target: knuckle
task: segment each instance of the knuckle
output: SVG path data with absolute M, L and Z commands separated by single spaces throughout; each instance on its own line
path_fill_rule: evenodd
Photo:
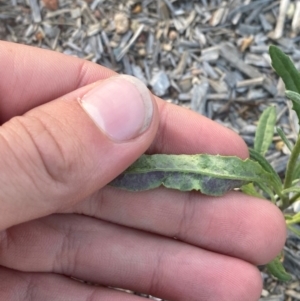
M 152 143 L 148 150 L 149 153 L 155 153 L 159 150 L 160 153 L 167 153 L 171 150 L 168 149 L 169 142 L 168 144 L 168 126 L 166 126 L 170 124 L 169 119 L 170 119 L 169 114 L 168 105 L 167 103 L 163 103 L 160 108 L 160 119 L 164 121 L 159 123 L 159 128 L 155 139 Z
M 166 255 L 165 255 L 165 251 L 161 250 L 157 252 L 156 256 L 156 260 L 154 265 L 152 269 L 152 274 L 150 278 L 148 292 L 154 295 L 159 295 L 164 288 L 162 287 L 163 285 L 164 272 Z
M 24 292 L 24 295 L 23 300 L 26 301 L 38 300 L 38 283 L 35 282 L 36 278 L 34 277 L 26 277 L 26 288 Z
M 13 245 L 13 241 L 9 231 L 7 228 L 6 230 L 2 230 L 0 233 L 0 254 L 2 255 L 1 258 L 3 258 L 4 257 L 2 253 L 2 251 L 9 250 L 12 245 Z M 0 261 L 1 263 L 1 259 Z
M 91 288 L 90 292 L 91 293 L 87 296 L 86 301 L 95 301 L 99 300 L 99 291 L 97 287 L 93 288 Z
M 199 201 L 195 198 L 199 197 L 193 192 L 189 192 L 186 199 L 182 204 L 181 214 L 179 216 L 178 228 L 175 237 L 184 241 L 189 239 L 187 238 L 191 235 L 193 223 L 195 219 L 196 209 L 196 202 Z
M 36 170 L 39 174 L 39 179 L 43 174 L 45 177 L 47 182 L 66 184 L 73 170 L 77 169 L 76 152 L 74 141 L 70 139 L 68 134 L 63 132 L 64 125 L 63 125 L 55 118 L 45 113 L 41 113 L 38 117 L 34 115 L 22 116 L 15 117 L 9 121 L 9 128 L 11 144 L 11 148 L 14 152 L 19 161 L 24 162 L 25 158 L 31 167 L 36 167 L 35 169 L 29 168 L 30 172 Z M 19 150 L 17 151 L 14 145 L 15 141 L 19 141 L 21 139 L 22 143 L 18 143 Z
M 65 275 L 71 276 L 75 275 L 78 259 L 80 257 L 80 253 L 81 247 L 80 243 L 72 233 L 72 228 L 66 228 L 61 235 L 61 243 L 56 253 L 55 257 L 53 261 L 53 267 L 52 269 L 54 272 L 59 271 Z M 65 254 L 68 254 L 67 259 Z

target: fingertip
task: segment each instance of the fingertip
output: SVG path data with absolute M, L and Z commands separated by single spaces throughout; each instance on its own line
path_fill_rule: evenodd
M 266 264 L 275 258 L 282 250 L 285 244 L 287 236 L 287 229 L 285 219 L 283 214 L 279 208 L 270 202 L 266 201 L 266 204 L 263 210 L 263 214 L 266 218 L 262 217 L 262 225 L 266 234 L 265 238 L 262 242 L 262 250 L 265 250 L 265 252 L 261 252 L 259 260 L 257 263 L 258 265 Z
M 245 262 L 239 266 L 240 270 L 236 272 L 232 272 L 232 276 L 233 274 L 235 278 L 236 287 L 230 292 L 233 294 L 232 298 L 226 300 L 238 300 L 236 301 L 243 300 L 243 301 L 250 300 L 259 300 L 263 286 L 263 282 L 262 277 L 260 272 L 256 266 L 252 266 Z
M 168 103 L 166 106 L 166 102 L 156 97 L 160 118 L 160 124 L 156 138 L 148 152 L 151 153 L 193 154 L 202 153 L 215 155 L 232 156 L 237 156 L 245 160 L 249 156 L 247 146 L 243 139 L 236 133 L 232 130 L 219 123 L 186 108 L 174 104 Z
M 240 226 L 238 229 L 239 235 L 242 240 L 240 252 L 243 254 L 243 258 L 255 265 L 262 265 L 267 263 L 274 259 L 282 250 L 284 246 L 286 238 L 286 223 L 283 214 L 278 207 L 269 201 L 270 200 L 261 199 L 239 193 L 231 193 L 232 200 L 239 201 L 242 199 L 243 203 L 237 210 L 239 218 L 232 223 L 237 227 Z M 244 224 L 242 227 L 240 223 Z
M 124 142 L 136 138 L 147 130 L 152 122 L 153 117 L 154 105 L 151 94 L 145 84 L 136 78 L 128 75 L 118 75 L 97 83 L 79 102 L 83 109 L 94 122 L 100 130 L 106 134 L 109 138 L 115 142 Z

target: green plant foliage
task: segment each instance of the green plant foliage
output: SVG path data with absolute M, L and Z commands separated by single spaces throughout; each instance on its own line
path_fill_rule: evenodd
M 300 212 L 296 214 L 287 220 L 286 221 L 287 225 L 297 224 L 300 223 Z
M 300 120 L 300 94 L 296 92 L 290 91 L 286 91 L 286 93 L 285 93 L 287 97 L 288 98 L 292 101 L 293 105 L 292 109 L 296 112 L 298 119 L 298 124 Z
M 234 188 L 238 188 L 246 183 L 251 182 L 265 183 L 272 187 L 276 185 L 271 175 L 261 167 L 258 163 L 248 159 L 244 161 L 237 157 L 208 155 L 204 154 L 196 155 L 170 155 L 159 154 L 155 155 L 143 155 L 120 176 L 113 181 L 111 185 L 129 190 L 136 191 L 151 189 L 158 187 L 162 185 L 168 188 L 177 189 L 183 191 L 199 190 L 204 194 L 217 196 L 221 195 Z
M 296 228 L 290 225 L 287 226 L 289 230 L 295 234 L 300 237 L 300 231 Z
M 289 140 L 287 138 L 285 134 L 281 128 L 279 127 L 277 127 L 276 130 L 278 134 L 281 138 L 282 140 L 288 148 L 291 152 L 293 148 L 293 146 Z
M 300 189 L 298 185 L 300 178 L 300 164 L 299 160 L 300 148 L 300 141 L 299 136 L 294 145 L 289 141 L 281 129 L 277 127 L 277 132 L 291 152 L 286 170 L 284 183 L 264 156 L 272 142 L 276 120 L 276 107 L 269 107 L 264 111 L 259 120 L 255 138 L 254 149 L 249 149 L 250 159 L 243 160 L 237 157 L 202 154 L 190 155 L 170 155 L 162 154 L 142 156 L 122 174 L 109 184 L 113 186 L 133 191 L 138 191 L 152 189 L 162 186 L 183 191 L 197 190 L 208 195 L 219 196 L 234 188 L 238 188 L 245 193 L 252 196 L 269 199 L 283 211 L 300 198 Z M 300 121 L 300 74 L 294 66 L 290 58 L 286 55 L 276 46 L 271 46 L 269 50 L 272 61 L 272 66 L 284 82 L 287 90 L 286 95 L 293 103 L 293 107 Z M 267 265 L 267 268 L 272 275 L 283 281 L 287 281 L 292 278 L 285 270 L 282 264 L 281 255 Z M 288 229 L 300 236 L 300 231 L 294 225 L 300 222 L 300 213 L 293 215 L 284 215 Z
M 285 189 L 281 192 L 285 194 L 290 193 L 300 193 L 300 187 L 298 186 L 293 186 L 295 187 L 291 187 L 287 189 Z
M 297 163 L 294 170 L 293 176 L 293 180 L 295 180 L 300 179 L 300 162 L 297 162 Z
M 268 161 L 258 152 L 254 149 L 250 148 L 249 149 L 250 158 L 254 161 L 258 162 L 266 171 L 272 175 L 274 182 L 276 182 L 276 186 L 275 189 L 277 188 L 281 188 L 282 185 L 281 180 L 279 176 Z
M 291 275 L 287 273 L 281 262 L 282 257 L 283 256 L 279 255 L 272 261 L 268 264 L 267 263 L 267 268 L 270 273 L 274 276 L 280 280 L 284 281 L 288 281 L 291 280 Z
M 259 154 L 264 155 L 268 149 L 272 141 L 274 133 L 274 129 L 276 121 L 276 108 L 272 106 L 272 107 L 267 108 L 262 114 L 259 120 L 258 125 L 255 136 L 254 144 L 254 148 Z
M 249 183 L 245 185 L 244 184 L 241 188 L 241 191 L 248 195 L 253 196 L 259 198 L 264 198 L 257 190 L 254 185 L 253 183 Z
M 259 182 L 261 183 L 257 183 L 257 186 L 259 186 L 261 190 L 265 192 L 266 195 L 268 195 L 268 199 L 269 199 L 274 203 L 276 202 L 274 193 L 273 193 L 272 189 L 268 187 L 268 186 L 263 183 Z
M 269 49 L 269 53 L 272 61 L 272 65 L 277 74 L 279 75 L 285 84 L 286 90 L 290 90 L 291 91 L 300 93 L 300 75 L 298 71 L 294 65 L 291 59 L 285 54 L 277 47 L 272 45 Z

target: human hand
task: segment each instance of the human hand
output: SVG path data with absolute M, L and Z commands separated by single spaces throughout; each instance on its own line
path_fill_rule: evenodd
M 279 253 L 285 240 L 285 224 L 281 212 L 269 202 L 234 192 L 229 193 L 222 197 L 209 197 L 196 192 L 187 193 L 163 189 L 134 193 L 105 186 L 143 153 L 204 153 L 247 156 L 247 149 L 244 143 L 235 133 L 193 112 L 151 97 L 141 88 L 148 103 L 145 115 L 136 85 L 122 77 L 103 82 L 115 73 L 98 65 L 44 50 L 4 42 L 0 42 L 0 96 L 1 101 L 0 156 L 0 230 L 0 300 L 14 301 L 109 300 L 139 301 L 140 297 L 107 288 L 120 287 L 157 296 L 171 301 L 200 300 L 250 301 L 258 300 L 261 290 L 261 276 L 255 265 L 267 263 Z M 86 113 L 99 119 L 86 103 L 87 97 L 96 86 L 99 90 L 98 95 L 105 104 L 101 111 L 113 116 L 112 123 L 106 123 L 106 131 L 100 130 Z M 102 285 L 90 286 L 64 276 L 69 276 Z M 112 110 L 108 109 L 113 101 L 117 102 Z M 137 102 L 132 108 L 128 101 Z M 154 113 L 150 116 L 152 102 Z M 101 100 L 93 97 L 93 103 Z

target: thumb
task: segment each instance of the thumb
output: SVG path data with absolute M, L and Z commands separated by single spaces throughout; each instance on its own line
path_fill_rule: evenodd
M 0 229 L 4 229 L 16 224 L 53 213 L 72 205 L 104 186 L 124 170 L 146 150 L 154 139 L 158 126 L 159 120 L 155 100 L 145 85 L 133 77 L 122 75 L 112 77 L 77 90 L 65 96 L 34 109 L 21 116 L 15 117 L 0 127 Z

